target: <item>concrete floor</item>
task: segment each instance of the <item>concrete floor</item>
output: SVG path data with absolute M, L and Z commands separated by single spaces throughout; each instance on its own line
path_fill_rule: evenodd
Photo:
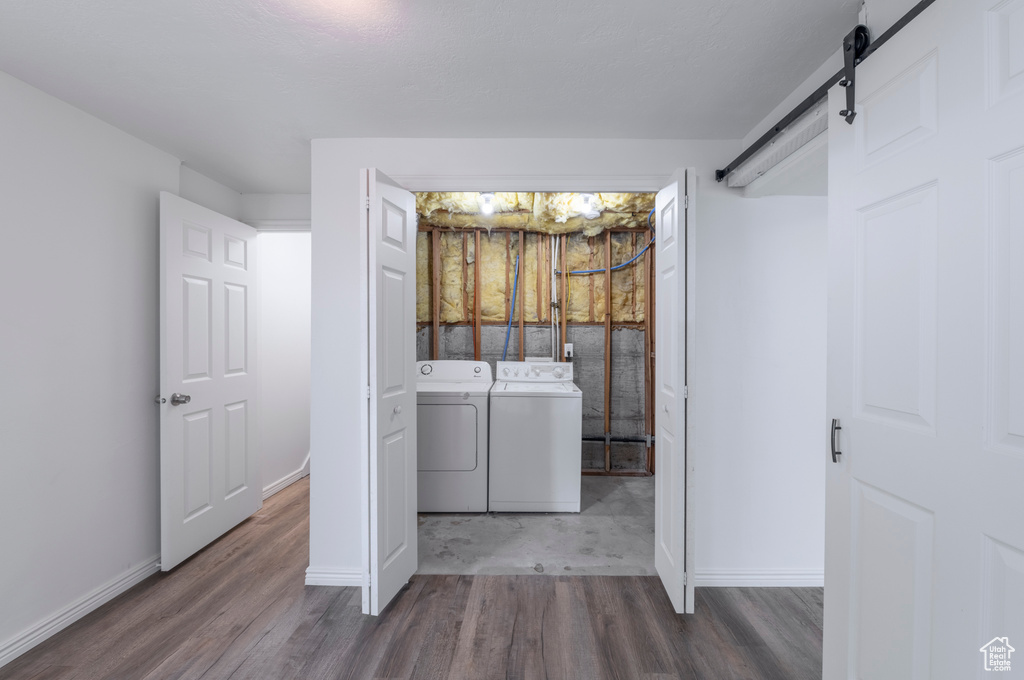
M 654 478 L 583 476 L 581 513 L 549 513 L 419 514 L 419 574 L 503 574 L 654 575 Z

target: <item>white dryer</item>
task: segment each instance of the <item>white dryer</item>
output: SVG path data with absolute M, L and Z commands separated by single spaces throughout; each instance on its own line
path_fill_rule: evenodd
M 572 363 L 546 362 L 497 362 L 497 379 L 491 391 L 489 510 L 517 512 L 579 512 L 581 504 L 582 392 L 573 382 Z
M 493 377 L 488 362 L 439 360 L 417 362 L 417 424 L 418 512 L 486 512 L 488 487 L 488 395 L 493 383 Z

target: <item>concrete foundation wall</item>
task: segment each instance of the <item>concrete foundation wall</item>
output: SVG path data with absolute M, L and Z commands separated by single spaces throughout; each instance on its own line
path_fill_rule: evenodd
M 617 329 L 612 332 L 611 431 L 613 436 L 642 437 L 646 434 L 644 416 L 644 332 L 637 329 Z M 567 341 L 574 345 L 573 369 L 575 382 L 583 392 L 583 436 L 604 437 L 604 326 L 571 326 L 567 327 Z M 451 325 L 440 328 L 439 360 L 470 360 L 474 359 L 473 330 L 472 326 Z M 612 468 L 618 470 L 643 470 L 646 465 L 646 444 L 616 443 L 612 447 Z M 489 363 L 493 373 L 505 347 L 506 326 L 482 326 L 481 359 Z M 551 356 L 551 334 L 549 326 L 529 326 L 524 329 L 525 356 Z M 604 469 L 604 442 L 584 442 L 582 469 Z M 424 327 L 417 332 L 417 361 L 430 359 L 432 327 Z M 518 360 L 518 328 L 514 323 L 509 339 L 507 358 L 512 361 Z

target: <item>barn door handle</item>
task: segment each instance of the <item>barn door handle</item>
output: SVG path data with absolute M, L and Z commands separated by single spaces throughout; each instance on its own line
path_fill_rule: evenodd
M 178 406 L 189 403 L 191 400 L 191 396 L 186 394 L 173 393 L 170 399 L 171 405 Z
M 831 436 L 830 445 L 831 443 L 831 453 L 833 462 L 839 462 L 838 457 L 843 453 L 837 449 L 837 433 L 842 429 L 838 419 L 832 419 Z

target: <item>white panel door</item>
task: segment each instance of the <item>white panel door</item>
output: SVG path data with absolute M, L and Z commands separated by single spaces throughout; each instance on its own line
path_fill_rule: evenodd
M 161 499 L 161 569 L 169 570 L 253 514 L 263 504 L 256 435 L 256 230 L 164 191 L 160 195 L 161 268 L 160 319 Z
M 415 346 L 416 211 L 415 197 L 381 172 L 371 169 L 364 173 L 364 195 L 368 197 L 366 214 L 369 251 L 368 275 L 370 409 L 369 414 L 369 596 L 363 598 L 365 613 L 378 615 L 417 569 L 417 504 Z
M 693 613 L 693 581 L 687 578 L 686 511 L 687 489 L 686 422 L 687 216 L 686 184 L 678 181 L 661 190 L 656 197 L 656 342 L 657 354 L 656 369 L 655 426 L 657 453 L 655 479 L 655 566 L 677 613 Z
M 829 160 L 829 294 L 827 426 L 839 419 L 834 436 L 840 454 L 827 470 L 824 678 L 987 678 L 981 647 L 999 636 L 1020 649 L 1024 639 L 1024 270 L 1024 0 L 939 0 L 856 69 L 857 118 L 849 126 L 836 113 L 845 106 L 845 91 L 837 87 L 830 93 Z

